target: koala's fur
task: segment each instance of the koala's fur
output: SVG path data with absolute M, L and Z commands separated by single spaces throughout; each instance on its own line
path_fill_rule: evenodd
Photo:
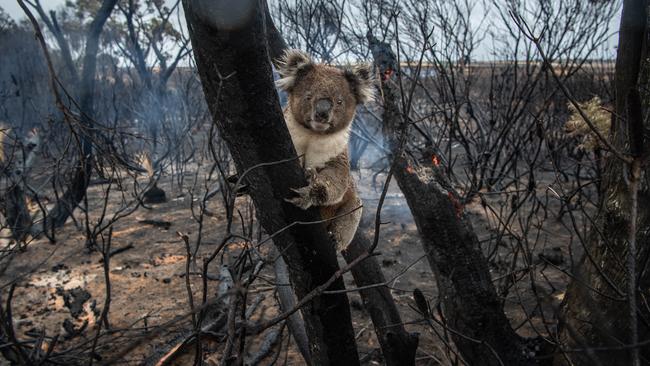
M 280 61 L 278 69 L 281 78 L 275 83 L 288 93 L 288 103 L 283 113 L 293 142 L 309 180 L 309 186 L 293 189 L 297 196 L 286 200 L 303 209 L 313 206 L 319 207 L 324 219 L 336 218 L 328 222 L 328 230 L 337 244 L 337 250 L 344 250 L 353 238 L 361 218 L 361 201 L 357 194 L 355 184 L 350 174 L 348 143 L 351 124 L 354 118 L 357 105 L 371 101 L 374 96 L 374 79 L 371 65 L 360 65 L 343 69 L 321 64 L 314 63 L 308 55 L 298 50 L 287 50 Z

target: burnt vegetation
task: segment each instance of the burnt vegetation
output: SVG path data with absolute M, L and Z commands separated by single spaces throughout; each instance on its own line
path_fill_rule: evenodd
M 6 363 L 21 365 L 143 364 L 148 365 L 650 365 L 650 186 L 648 14 L 646 1 L 311 0 L 231 1 L 187 0 L 75 0 L 55 7 L 38 0 L 17 0 L 21 14 L 0 13 L 0 352 Z M 275 87 L 277 60 L 289 48 L 301 49 L 317 61 L 341 68 L 371 62 L 376 78 L 376 100 L 358 108 L 348 143 L 352 174 L 364 205 L 362 221 L 350 245 L 339 253 L 318 208 L 301 209 L 287 202 L 291 189 L 308 185 L 283 117 L 286 94 Z

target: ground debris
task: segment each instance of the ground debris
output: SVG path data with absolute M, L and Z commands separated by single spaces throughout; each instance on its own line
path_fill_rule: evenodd
M 83 307 L 84 303 L 90 299 L 91 297 L 90 293 L 80 287 L 77 287 L 70 290 L 65 290 L 59 286 L 56 290 L 56 292 L 58 295 L 63 297 L 65 306 L 69 309 L 71 314 L 74 318 L 78 318 L 84 311 Z
M 172 223 L 168 221 L 158 220 L 154 220 L 147 219 L 143 220 L 138 220 L 139 223 L 150 225 L 167 230 L 171 227 Z
M 75 326 L 73 321 L 69 319 L 65 319 L 62 326 L 66 333 L 65 336 L 66 339 L 70 339 L 79 336 L 86 329 L 88 324 L 88 320 L 84 320 L 80 327 L 79 328 L 75 327 Z

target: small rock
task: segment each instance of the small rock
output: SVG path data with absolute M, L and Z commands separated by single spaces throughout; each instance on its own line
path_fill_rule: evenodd
M 162 281 L 163 283 L 168 284 L 171 282 L 171 278 L 163 278 Z

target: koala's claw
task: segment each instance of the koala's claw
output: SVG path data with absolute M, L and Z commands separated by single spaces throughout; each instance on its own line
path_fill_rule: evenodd
M 306 186 L 301 188 L 290 189 L 297 194 L 297 197 L 289 198 L 285 198 L 285 201 L 293 204 L 301 209 L 305 210 L 312 206 L 312 201 L 310 195 L 310 186 Z
M 342 242 L 341 244 L 341 236 L 336 233 L 332 232 L 333 231 L 328 231 L 328 235 L 329 237 L 336 246 L 336 250 L 339 251 L 346 249 L 346 246 L 343 246 Z
M 316 175 L 316 170 L 312 168 L 306 168 L 304 172 L 307 180 L 311 182 L 315 177 Z
M 327 233 L 330 239 L 331 240 L 338 245 L 339 240 L 338 239 L 336 235 L 331 231 L 328 231 Z

